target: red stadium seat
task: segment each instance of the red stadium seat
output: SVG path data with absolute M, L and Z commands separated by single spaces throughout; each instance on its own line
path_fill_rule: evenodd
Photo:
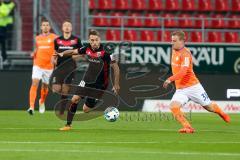
M 206 18 L 208 17 L 204 14 L 200 14 L 195 18 L 199 18 L 195 20 L 195 27 L 198 28 L 202 28 L 203 23 L 204 21 L 204 25 L 206 29 L 207 28 L 211 25 L 210 24 L 208 19 L 202 20 L 205 18 Z
M 199 5 L 197 6 L 199 6 L 198 10 L 201 11 L 212 11 L 213 9 L 212 5 L 213 6 L 211 3 L 211 0 L 199 0 Z
M 239 41 L 239 37 L 238 32 L 226 32 L 225 35 L 225 42 L 232 43 L 238 43 Z
M 128 0 L 115 0 L 115 8 L 119 10 L 128 10 L 129 9 L 129 5 Z
M 120 16 L 123 16 L 123 13 L 119 12 L 114 12 L 111 16 L 117 17 L 116 18 L 112 18 L 110 19 L 111 25 L 112 26 L 116 26 L 117 27 L 121 26 L 121 20 Z
M 220 14 L 215 14 L 217 15 L 213 15 L 212 18 L 214 18 L 212 21 L 211 28 L 224 28 L 225 26 L 225 22 L 223 18 L 224 18 L 224 16 Z
M 136 18 L 140 16 L 140 14 L 136 13 L 130 13 L 129 15 L 130 19 L 129 17 L 127 21 L 127 26 L 132 27 L 138 27 L 144 25 L 142 23 L 142 19 L 140 18 Z
M 215 11 L 228 11 L 229 9 L 229 0 L 215 0 Z
M 184 31 L 185 35 L 186 40 L 185 38 L 186 41 L 190 41 L 189 36 L 190 36 L 190 32 L 188 31 Z
M 222 37 L 221 32 L 208 32 L 208 39 L 207 37 L 208 42 L 217 42 L 215 43 L 219 42 L 222 42 Z
M 95 0 L 89 0 L 89 9 L 96 9 L 98 7 L 94 6 L 97 4 L 95 4 Z
M 124 40 L 133 41 L 137 41 L 138 40 L 137 36 L 137 32 L 134 30 L 125 30 L 124 33 Z
M 131 0 L 132 4 L 131 6 L 131 10 L 145 10 L 146 8 L 146 1 L 144 0 Z
M 163 16 L 165 19 L 164 18 L 164 23 L 165 27 L 178 27 L 177 20 L 174 19 L 175 15 L 168 13 L 167 14 L 163 14 Z
M 94 18 L 93 21 L 93 25 L 96 26 L 109 26 L 108 20 L 109 19 L 100 17 L 98 18 Z M 99 12 L 101 13 L 96 14 L 96 16 L 106 16 L 106 14 L 104 13 Z
M 167 0 L 166 3 L 165 10 L 180 10 L 179 0 Z
M 240 16 L 238 15 L 231 15 L 227 18 L 231 18 L 234 20 L 227 20 L 228 28 L 240 28 Z
M 161 0 L 149 0 L 148 9 L 148 10 L 157 11 L 161 11 L 163 8 L 162 4 L 163 4 Z
M 192 22 L 194 22 L 192 18 L 191 18 L 189 14 L 182 14 L 178 17 L 183 19 L 179 19 L 179 27 L 188 28 L 190 28 L 194 26 L 194 23 Z
M 202 42 L 202 32 L 195 31 L 197 32 L 192 32 L 191 35 L 191 42 Z
M 150 27 L 159 27 L 160 25 L 161 24 L 159 19 L 156 18 L 159 17 L 155 14 L 153 13 L 150 13 L 146 14 L 146 18 L 147 17 L 150 19 L 145 19 L 144 23 L 146 24 L 143 26 Z
M 111 41 L 120 41 L 121 40 L 120 31 L 118 30 L 107 30 L 106 33 L 106 40 Z
M 108 10 L 113 8 L 112 0 L 99 0 L 98 3 L 99 1 L 98 6 L 98 8 L 102 10 Z
M 193 0 L 182 0 L 182 10 L 185 11 L 195 11 L 196 7 L 195 5 L 195 1 Z
M 149 30 L 145 30 L 141 31 L 141 41 L 154 41 L 155 40 L 154 36 L 154 32 Z
M 162 33 L 162 31 L 158 31 L 157 34 L 157 40 L 163 42 L 171 42 L 171 31 L 166 30 L 163 32 L 163 36 Z
M 235 12 L 240 12 L 240 0 L 232 0 L 232 11 Z

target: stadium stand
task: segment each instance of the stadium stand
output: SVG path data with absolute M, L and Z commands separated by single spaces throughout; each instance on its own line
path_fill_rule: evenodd
M 124 33 L 122 37 L 129 40 L 141 41 L 148 40 L 166 41 L 170 38 L 163 38 L 159 33 L 166 35 L 171 31 L 178 28 L 185 30 L 189 33 L 189 40 L 193 42 L 200 42 L 204 41 L 215 42 L 238 43 L 240 39 L 239 37 L 240 21 L 240 0 L 89 0 L 89 14 L 96 16 L 90 20 L 89 28 L 94 27 L 100 27 L 96 29 L 103 30 L 106 40 L 121 40 L 121 24 L 123 25 Z M 18 1 L 21 6 L 20 11 L 22 22 L 22 37 L 21 44 L 23 52 L 32 50 L 33 42 L 33 1 L 31 0 Z M 51 0 L 51 6 L 58 6 L 56 7 L 51 7 L 51 17 L 53 22 L 61 29 L 61 24 L 64 19 L 69 19 L 70 15 L 70 10 L 68 9 L 71 5 L 67 0 Z M 219 35 L 222 29 L 226 30 L 224 34 L 220 34 L 221 38 L 217 38 L 213 35 Z M 132 31 L 131 28 L 137 28 L 137 31 Z M 202 33 L 203 29 L 205 33 L 204 38 Z M 148 36 L 144 35 L 147 33 L 151 34 Z M 153 37 L 152 38 L 152 33 L 157 36 Z M 129 35 L 125 35 L 128 33 L 132 33 Z M 133 39 L 132 35 L 136 35 Z M 150 33 L 149 30 L 153 30 Z
M 22 19 L 22 50 L 27 51 L 32 50 L 33 42 L 33 9 L 33 1 L 31 0 L 25 0 L 23 1 L 19 1 L 21 6 L 20 11 L 20 12 Z
M 136 38 L 129 38 L 138 41 L 144 41 L 147 37 L 151 37 L 150 39 L 147 38 L 147 42 L 149 40 L 165 41 L 169 38 L 161 38 L 158 33 L 164 33 L 166 29 L 166 36 L 168 32 L 179 28 L 189 33 L 189 40 L 193 42 L 200 42 L 204 41 L 213 42 L 220 42 L 235 43 L 239 42 L 239 31 L 236 30 L 240 28 L 240 0 L 102 0 L 98 1 L 90 0 L 90 13 L 98 13 L 94 15 L 101 15 L 110 16 L 104 19 L 110 19 L 110 21 L 102 20 L 103 24 L 95 23 L 93 22 L 91 27 L 100 27 L 99 30 L 102 26 L 103 31 L 106 35 L 106 40 L 113 39 L 108 33 L 116 32 L 109 28 L 106 29 L 107 26 L 115 27 L 119 30 L 121 30 L 121 19 L 123 23 L 124 30 L 130 30 L 134 27 L 138 29 L 134 34 L 136 34 Z M 131 37 L 131 35 L 127 36 L 128 31 L 126 31 L 123 37 Z M 226 34 L 219 34 L 223 28 Z M 152 33 L 158 35 L 157 37 L 152 37 Z M 103 19 L 100 17 L 94 17 L 94 19 Z M 148 32 L 150 36 L 143 36 Z M 200 33 L 204 30 L 205 34 Z M 227 33 L 235 32 L 232 34 L 227 34 Z M 153 32 L 149 32 L 150 29 Z M 163 30 L 163 32 L 158 30 Z M 100 6 L 102 7 L 95 7 Z

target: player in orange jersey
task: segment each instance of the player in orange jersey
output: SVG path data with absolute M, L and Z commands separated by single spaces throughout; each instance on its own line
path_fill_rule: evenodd
M 30 89 L 29 98 L 29 104 L 30 106 L 28 110 L 27 110 L 30 115 L 33 115 L 34 111 L 35 100 L 37 95 L 37 90 L 40 80 L 42 81 L 41 92 L 41 97 L 39 101 L 39 112 L 44 114 L 45 110 L 45 100 L 48 93 L 48 86 L 50 75 L 52 74 L 53 68 L 52 57 L 55 52 L 54 47 L 54 39 L 58 36 L 54 35 L 56 34 L 50 33 L 51 28 L 50 24 L 48 20 L 44 19 L 41 23 L 41 29 L 42 33 L 36 37 L 36 48 L 34 52 L 31 55 L 33 59 L 32 81 L 32 84 Z
M 193 70 L 192 56 L 190 50 L 185 47 L 185 35 L 183 31 L 176 31 L 172 33 L 172 53 L 171 64 L 173 76 L 170 77 L 164 82 L 163 87 L 166 89 L 171 82 L 175 82 L 176 90 L 175 94 L 173 96 L 170 104 L 170 108 L 176 120 L 180 122 L 183 128 L 178 131 L 181 133 L 194 133 L 194 130 L 181 111 L 180 108 L 184 105 L 190 100 L 194 101 L 194 102 L 199 104 L 204 107 L 207 111 L 217 113 L 225 122 L 230 122 L 230 117 L 225 113 L 221 109 L 216 103 L 211 102 L 208 96 L 195 74 Z

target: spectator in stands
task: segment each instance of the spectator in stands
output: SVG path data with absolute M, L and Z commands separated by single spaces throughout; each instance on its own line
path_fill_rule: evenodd
M 10 0 L 0 0 L 0 35 L 1 51 L 1 56 L 3 61 L 5 61 L 7 59 L 6 48 L 7 31 L 8 24 L 9 25 L 13 24 L 13 17 L 12 12 L 15 6 L 14 2 Z

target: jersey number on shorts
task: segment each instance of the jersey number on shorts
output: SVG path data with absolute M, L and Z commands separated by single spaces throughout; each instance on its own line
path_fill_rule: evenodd
M 85 87 L 85 81 L 81 80 L 80 84 L 78 85 L 81 87 Z
M 201 96 L 202 96 L 204 101 L 208 100 L 209 98 L 206 92 L 202 93 Z

